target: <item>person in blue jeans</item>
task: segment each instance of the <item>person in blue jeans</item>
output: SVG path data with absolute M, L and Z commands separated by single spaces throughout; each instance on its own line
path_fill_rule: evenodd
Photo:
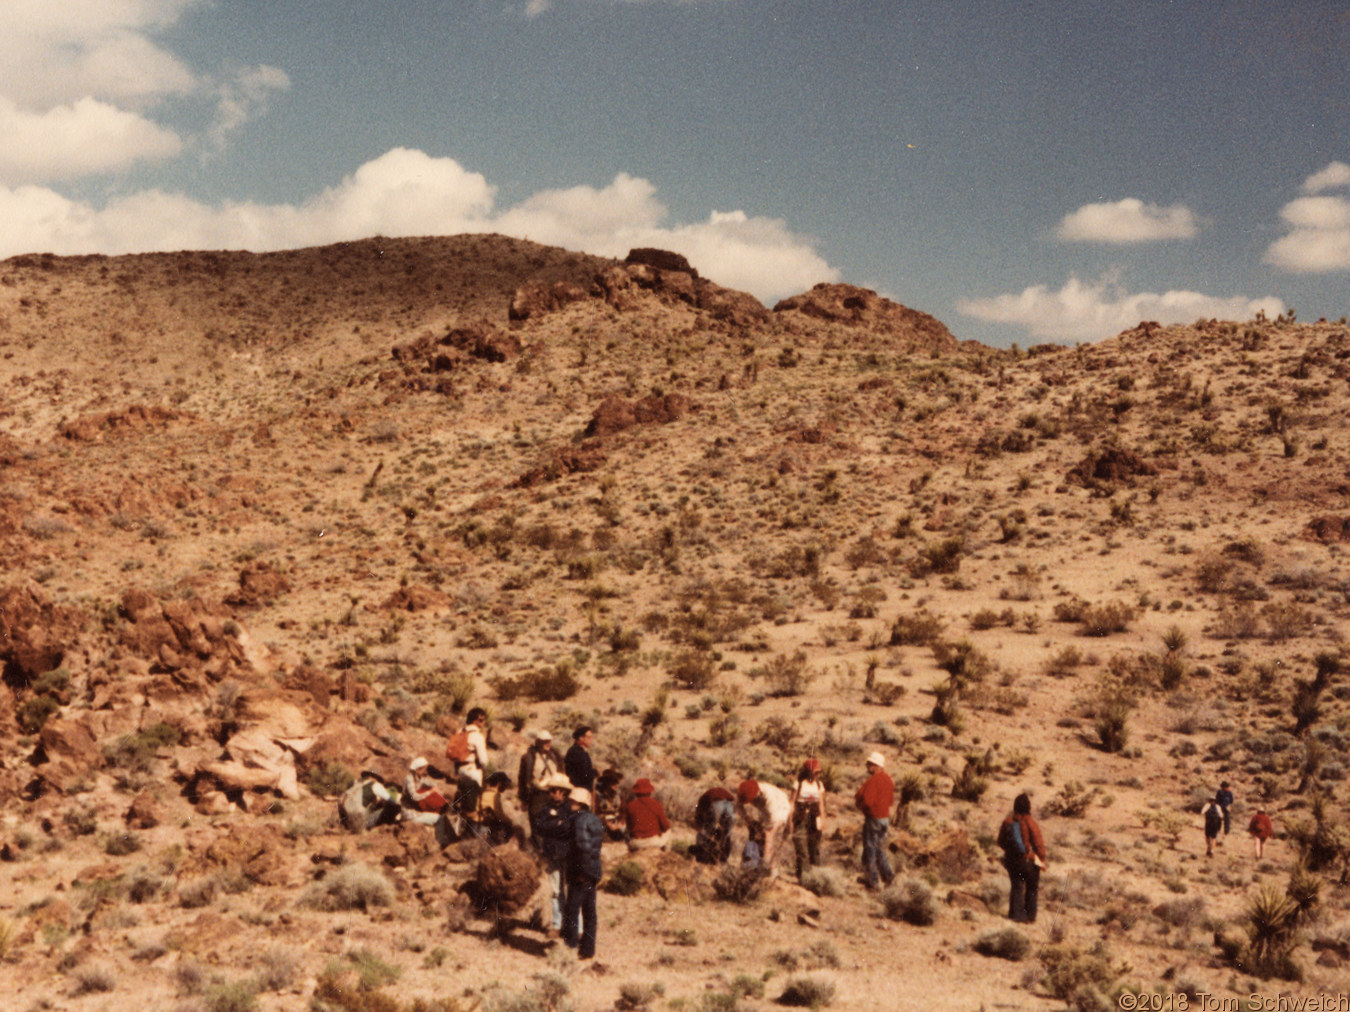
M 574 813 L 571 820 L 567 865 L 567 894 L 563 917 L 563 936 L 565 944 L 577 950 L 580 959 L 589 959 L 595 956 L 597 936 L 596 892 L 602 873 L 601 849 L 605 833 L 603 822 L 591 811 L 592 793 L 584 788 L 574 788 L 569 795 L 569 803 Z
M 894 784 L 884 768 L 886 758 L 879 752 L 873 752 L 865 759 L 868 778 L 855 794 L 855 804 L 864 816 L 862 835 L 862 859 L 864 882 L 868 889 L 877 890 L 880 881 L 889 886 L 894 876 L 887 853 L 886 839 L 889 831 L 889 813 L 894 800 Z
M 1231 828 L 1231 820 L 1230 809 L 1234 802 L 1234 795 L 1230 787 L 1229 781 L 1221 781 L 1219 789 L 1216 793 L 1215 800 L 1221 809 L 1223 824 L 1223 837 L 1226 838 Z

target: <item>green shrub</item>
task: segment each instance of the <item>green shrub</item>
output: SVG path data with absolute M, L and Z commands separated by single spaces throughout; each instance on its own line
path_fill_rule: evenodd
M 836 984 L 831 980 L 817 976 L 804 975 L 791 978 L 786 982 L 784 990 L 778 999 L 779 1004 L 794 1007 L 804 1007 L 816 1009 L 831 1005 L 836 995 Z
M 302 905 L 321 910 L 334 911 L 359 909 L 366 910 L 374 906 L 388 906 L 392 903 L 394 892 L 393 886 L 385 876 L 375 869 L 363 864 L 353 864 L 339 868 L 308 888 L 301 898 Z
M 551 667 L 514 676 L 498 676 L 488 679 L 499 700 L 507 701 L 522 697 L 537 701 L 559 701 L 569 699 L 581 689 L 581 682 L 571 661 L 564 660 Z
M 747 868 L 735 867 L 727 865 L 712 882 L 714 892 L 722 900 L 739 904 L 746 904 L 752 902 L 762 893 L 765 886 L 766 876 L 759 871 Z
M 305 784 L 314 795 L 322 797 L 331 797 L 340 795 L 354 784 L 356 778 L 346 766 L 335 760 L 327 760 L 312 767 L 305 773 Z
M 800 880 L 801 886 L 818 896 L 840 897 L 845 894 L 847 886 L 847 877 L 840 869 L 826 866 L 804 868 Z
M 645 872 L 643 866 L 635 861 L 630 860 L 622 862 L 614 868 L 605 886 L 607 891 L 618 895 L 629 896 L 637 894 L 641 889 L 645 881 Z
M 886 916 L 891 919 L 921 926 L 931 925 L 937 920 L 939 910 L 938 902 L 927 883 L 917 879 L 911 879 L 889 887 L 880 897 Z
M 973 943 L 973 950 L 982 955 L 1014 961 L 1020 961 L 1026 958 L 1031 949 L 1031 941 L 1015 928 L 1007 927 L 984 934 Z
M 59 710 L 60 705 L 56 699 L 48 695 L 34 695 L 25 700 L 16 710 L 16 719 L 20 729 L 26 734 L 37 734 L 52 714 Z

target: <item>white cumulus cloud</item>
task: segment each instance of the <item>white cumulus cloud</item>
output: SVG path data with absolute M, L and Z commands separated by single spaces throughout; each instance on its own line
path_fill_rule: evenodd
M 365 164 L 335 186 L 297 204 L 222 203 L 214 206 L 184 196 L 151 190 L 119 197 L 100 207 L 74 201 L 42 186 L 0 187 L 0 257 L 33 252 L 113 254 L 202 248 L 265 251 L 359 239 L 378 234 L 397 237 L 491 231 L 600 255 L 621 257 L 633 246 L 658 246 L 684 254 L 703 275 L 722 285 L 749 291 L 767 303 L 840 276 L 815 250 L 811 239 L 797 235 L 782 220 L 749 215 L 743 211 L 713 212 L 705 221 L 671 225 L 650 181 L 621 173 L 605 188 L 584 186 L 542 191 L 507 209 L 496 207 L 496 187 L 450 158 L 399 147 Z
M 184 146 L 177 134 L 135 113 L 88 97 L 41 112 L 24 111 L 6 98 L 0 97 L 0 180 L 13 183 L 66 179 L 122 169 L 137 161 L 173 157 Z
M 1328 189 L 1350 187 L 1350 164 L 1338 161 L 1334 161 L 1308 178 L 1303 185 L 1303 191 L 1310 193 L 1316 193 Z
M 270 96 L 290 85 L 285 72 L 268 66 L 242 68 L 225 75 L 191 69 L 159 41 L 159 34 L 205 0 L 0 0 L 0 183 L 53 182 L 123 170 L 136 163 L 171 158 L 190 148 L 220 149 L 241 125 L 266 112 Z M 204 125 L 197 136 L 185 139 L 155 118 L 155 105 L 171 98 L 196 104 Z
M 1147 204 L 1136 198 L 1126 198 L 1115 202 L 1088 204 L 1065 216 L 1057 228 L 1056 235 L 1060 240 L 1122 244 L 1194 238 L 1200 228 L 1197 216 L 1182 204 L 1164 207 L 1154 204 Z
M 1044 285 L 1031 286 L 1020 292 L 985 298 L 964 300 L 957 305 L 961 313 L 984 321 L 1020 327 L 1034 338 L 1063 342 L 1100 340 L 1130 328 L 1145 319 L 1165 324 L 1189 323 L 1202 318 L 1248 320 L 1263 311 L 1272 318 L 1284 312 L 1284 303 L 1278 298 L 1219 297 L 1186 290 L 1129 293 L 1109 279 L 1089 283 L 1072 276 L 1057 292 Z
M 1301 189 L 1310 196 L 1297 197 L 1281 208 L 1281 216 L 1290 230 L 1267 248 L 1266 261 L 1291 272 L 1320 273 L 1350 270 L 1350 193 L 1326 193 L 1335 190 L 1350 191 L 1350 165 L 1336 160 L 1307 178 Z

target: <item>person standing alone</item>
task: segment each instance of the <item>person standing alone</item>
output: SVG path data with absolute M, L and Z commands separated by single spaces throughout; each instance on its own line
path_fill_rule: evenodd
M 1036 920 L 1037 912 L 1040 871 L 1045 867 L 1046 851 L 1040 827 L 1032 817 L 1030 799 L 1026 793 L 1021 793 L 1014 800 L 1013 811 L 1001 824 L 997 840 L 1004 853 L 1004 864 L 1010 879 L 1009 918 L 1015 922 L 1032 923 Z
M 864 816 L 862 835 L 862 860 L 865 886 L 873 890 L 878 889 L 879 880 L 889 886 L 894 876 L 886 850 L 890 811 L 894 798 L 894 783 L 884 769 L 885 759 L 880 752 L 871 752 L 864 764 L 869 777 L 855 793 L 855 804 Z

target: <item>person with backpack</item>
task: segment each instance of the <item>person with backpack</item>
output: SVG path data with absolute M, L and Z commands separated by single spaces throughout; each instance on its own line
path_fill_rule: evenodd
M 589 959 L 595 956 L 598 929 L 596 906 L 597 887 L 603 874 L 601 852 L 605 830 L 599 818 L 590 810 L 593 800 L 590 791 L 577 787 L 569 793 L 569 804 L 574 813 L 569 823 L 569 840 L 567 863 L 567 894 L 563 918 L 563 936 L 565 944 L 577 950 L 578 959 Z
M 552 734 L 546 729 L 541 729 L 535 734 L 533 743 L 522 757 L 518 768 L 517 785 L 520 801 L 527 811 L 532 812 L 549 800 L 547 785 L 559 771 L 559 757 L 553 746 Z
M 487 723 L 487 711 L 480 707 L 474 707 L 468 712 L 464 728 L 449 738 L 445 753 L 456 765 L 457 794 L 454 803 L 454 808 L 462 818 L 470 818 L 477 810 L 487 764 L 487 751 L 485 731 Z
M 1215 797 L 1216 802 L 1221 808 L 1223 819 L 1223 837 L 1225 838 L 1229 835 L 1231 827 L 1230 809 L 1235 800 L 1229 782 L 1225 780 L 1221 782 Z M 1222 846 L 1222 839 L 1218 841 Z
M 1204 819 L 1204 830 L 1206 845 L 1206 857 L 1212 857 L 1216 841 L 1223 828 L 1224 820 L 1222 808 L 1217 797 L 1208 802 L 1202 812 Z
M 1040 873 L 1046 862 L 1046 851 L 1040 827 L 1032 817 L 1030 799 L 1025 792 L 1015 797 L 1012 813 L 1003 820 L 996 839 L 1004 854 L 1003 862 L 1010 879 L 1009 917 L 1013 922 L 1034 923 L 1037 916 L 1038 897 Z

